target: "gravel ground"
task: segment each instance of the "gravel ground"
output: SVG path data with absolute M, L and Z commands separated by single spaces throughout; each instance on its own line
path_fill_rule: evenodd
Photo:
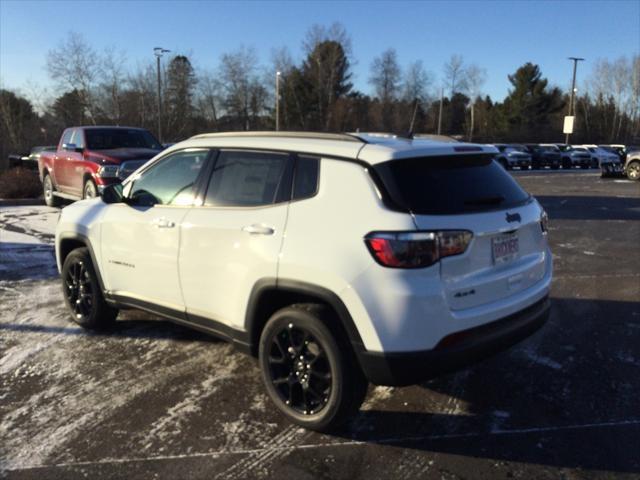
M 328 437 L 289 425 L 272 407 L 263 390 L 255 361 L 216 339 L 171 324 L 141 312 L 122 313 L 116 330 L 108 334 L 89 334 L 67 321 L 53 254 L 53 233 L 59 211 L 41 206 L 0 207 L 0 477 L 20 479 L 74 478 L 181 479 L 297 478 L 365 479 L 374 478 L 640 478 L 640 198 L 640 185 L 623 180 L 602 180 L 593 172 L 515 172 L 515 176 L 547 208 L 551 221 L 550 237 L 555 263 L 552 314 L 547 326 L 521 344 L 470 369 L 416 386 L 404 388 L 372 387 L 360 414 L 343 433 Z

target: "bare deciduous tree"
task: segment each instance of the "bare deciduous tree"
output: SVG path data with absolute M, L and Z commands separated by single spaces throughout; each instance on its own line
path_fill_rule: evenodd
M 390 48 L 374 59 L 371 65 L 370 70 L 371 74 L 368 82 L 373 85 L 377 96 L 383 104 L 388 103 L 396 99 L 398 95 L 401 83 L 401 70 L 398 62 L 396 49 Z
M 126 85 L 125 67 L 126 61 L 126 56 L 124 52 L 116 52 L 114 48 L 109 48 L 105 52 L 101 59 L 99 66 L 100 76 L 100 89 L 107 95 L 99 95 L 102 100 L 102 110 L 107 118 L 118 126 L 122 120 L 122 92 Z
M 456 93 L 460 93 L 466 91 L 467 87 L 467 75 L 466 68 L 462 55 L 455 54 L 450 57 L 448 62 L 444 64 L 443 68 L 444 78 L 451 97 Z
M 82 97 L 84 105 L 90 119 L 95 125 L 95 109 L 93 99 L 93 91 L 96 85 L 96 79 L 99 72 L 99 59 L 95 51 L 78 32 L 70 32 L 65 40 L 60 43 L 58 47 L 49 51 L 47 58 L 47 70 L 52 78 L 60 87 L 70 90 L 77 90 Z
M 486 70 L 474 64 L 473 64 L 466 68 L 465 76 L 466 74 L 467 92 L 471 100 L 470 103 L 470 113 L 469 136 L 469 142 L 473 139 L 475 124 L 475 104 L 482 91 L 482 87 L 486 80 Z
M 405 70 L 404 79 L 402 86 L 402 99 L 408 102 L 416 100 L 417 99 L 421 103 L 429 101 L 429 89 L 432 83 L 431 77 L 424 67 L 422 61 L 419 60 L 409 64 Z
M 225 98 L 224 102 L 227 114 L 240 119 L 243 129 L 248 130 L 252 128 L 251 119 L 255 120 L 264 110 L 267 99 L 266 89 L 261 83 L 257 74 L 258 60 L 254 49 L 243 46 L 235 52 L 222 55 L 220 65 L 220 75 L 224 86 Z
M 200 112 L 211 125 L 216 132 L 219 128 L 218 123 L 223 96 L 223 86 L 215 71 L 205 71 L 199 76 L 198 85 L 198 90 L 196 99 Z

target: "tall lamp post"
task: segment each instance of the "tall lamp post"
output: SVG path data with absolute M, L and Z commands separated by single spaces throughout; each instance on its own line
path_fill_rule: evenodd
M 279 132 L 279 122 L 280 92 L 280 82 L 281 72 L 277 70 L 276 75 L 276 82 L 275 103 L 276 101 L 275 110 L 276 115 L 275 124 L 275 130 Z
M 159 142 L 162 143 L 162 113 L 161 90 L 161 77 L 160 60 L 164 53 L 170 52 L 170 50 L 165 49 L 161 47 L 154 47 L 154 54 L 157 59 L 157 108 L 157 112 L 158 130 L 157 128 L 158 138 Z
M 573 73 L 571 93 L 569 108 L 569 116 L 575 117 L 575 96 L 576 88 L 575 86 L 576 80 L 577 62 L 586 60 L 583 58 L 573 57 L 569 57 L 569 60 L 572 60 L 574 62 L 573 67 Z M 565 144 L 569 145 L 570 133 L 566 133 Z

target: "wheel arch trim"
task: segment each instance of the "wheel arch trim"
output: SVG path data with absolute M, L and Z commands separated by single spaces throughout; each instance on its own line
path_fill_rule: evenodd
M 76 232 L 64 232 L 59 235 L 56 247 L 56 255 L 59 260 L 61 270 L 63 262 L 61 256 L 61 247 L 65 241 L 76 241 L 82 243 L 88 249 L 99 284 L 103 294 L 107 293 L 103 279 L 100 270 L 100 266 L 90 241 L 86 235 Z
M 356 354 L 364 350 L 364 345 L 359 332 L 346 306 L 337 294 L 326 288 L 310 283 L 298 280 L 277 278 L 264 278 L 256 282 L 250 294 L 245 314 L 245 328 L 251 340 L 252 351 L 257 348 L 259 341 L 259 333 L 264 325 L 259 316 L 259 308 L 265 296 L 272 292 L 296 294 L 317 299 L 330 306 L 336 313 L 341 325 L 347 333 L 348 339 Z

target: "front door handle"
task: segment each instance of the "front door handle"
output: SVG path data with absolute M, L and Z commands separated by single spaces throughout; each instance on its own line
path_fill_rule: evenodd
M 157 218 L 152 221 L 153 226 L 157 227 L 158 228 L 174 228 L 175 226 L 175 222 L 169 220 L 163 217 L 159 217 L 161 218 Z
M 259 224 L 251 224 L 253 225 L 243 226 L 242 231 L 246 232 L 252 235 L 272 235 L 275 233 L 275 229 L 271 227 L 265 225 Z

